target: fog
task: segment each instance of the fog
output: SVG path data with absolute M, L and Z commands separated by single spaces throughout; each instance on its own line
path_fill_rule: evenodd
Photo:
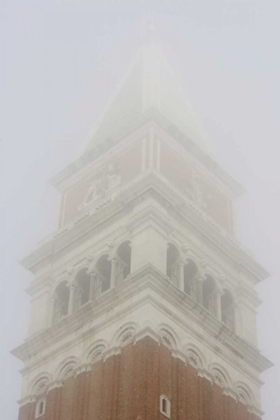
M 279 2 L 258 0 L 138 1 L 36 0 L 1 0 L 1 255 L 1 412 L 4 419 L 16 419 L 18 411 L 17 401 L 20 396 L 21 378 L 18 372 L 23 365 L 8 352 L 21 343 L 26 336 L 29 311 L 29 299 L 24 290 L 33 277 L 17 261 L 31 251 L 36 243 L 54 230 L 58 209 L 58 194 L 48 180 L 75 158 L 97 118 L 143 40 L 142 18 L 154 15 L 158 38 L 187 96 L 208 135 L 214 155 L 223 168 L 245 187 L 246 192 L 236 203 L 236 232 L 238 239 L 254 253 L 257 260 L 271 273 L 271 277 L 258 285 L 257 290 L 263 303 L 258 310 L 258 333 L 261 352 L 274 363 L 274 367 L 263 374 L 262 405 L 265 420 L 279 419 L 280 359 L 280 307 L 279 303 L 280 215 L 280 182 L 279 147 L 280 118 Z

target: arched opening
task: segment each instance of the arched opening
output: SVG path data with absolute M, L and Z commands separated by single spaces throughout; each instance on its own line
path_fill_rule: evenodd
M 76 370 L 78 365 L 77 364 L 74 360 L 66 363 L 61 370 L 60 377 L 62 381 L 64 381 L 68 379 L 73 376 L 74 376 Z
M 191 298 L 197 302 L 198 302 L 199 298 L 199 291 L 197 278 L 197 274 L 198 270 L 196 265 L 192 260 L 188 259 L 184 267 L 184 290 Z
M 219 369 L 216 368 L 212 370 L 213 381 L 218 385 L 223 388 L 226 386 L 227 386 L 227 381 L 225 376 L 223 372 Z
M 160 398 L 160 413 L 169 418 L 170 418 L 171 410 L 171 406 L 170 401 L 165 395 L 161 395 Z
M 75 279 L 77 288 L 76 293 L 76 302 L 75 309 L 77 309 L 88 302 L 90 298 L 90 280 L 91 282 L 90 276 L 87 271 L 89 270 L 85 267 L 80 270 L 77 274 Z
M 37 418 L 44 415 L 45 413 L 46 400 L 44 399 L 39 399 L 41 400 L 37 401 L 35 411 L 35 418 Z
M 209 311 L 212 315 L 216 316 L 216 291 L 215 282 L 213 278 L 209 275 L 206 275 L 206 279 L 203 281 L 202 288 L 202 301 L 203 307 Z
M 69 300 L 70 291 L 66 281 L 60 283 L 56 289 L 54 297 L 54 305 L 53 318 L 53 322 L 54 324 L 58 322 L 64 317 L 68 314 Z
M 234 301 L 231 292 L 227 290 L 224 290 L 224 292 L 221 297 L 221 319 L 224 324 L 229 328 L 234 331 L 235 327 L 235 322 L 234 317 L 235 319 L 234 308 Z
M 39 406 L 39 415 L 43 415 L 44 411 L 44 401 L 40 401 Z
M 107 254 L 105 255 L 104 255 L 97 261 L 95 273 L 96 273 L 96 289 L 97 295 L 106 291 L 110 288 L 111 282 L 111 262 L 108 258 L 108 254 Z
M 38 395 L 46 393 L 48 389 L 49 383 L 50 382 L 49 377 L 45 376 L 44 376 L 37 380 L 32 390 L 32 393 L 36 395 Z
M 242 386 L 238 386 L 237 388 L 237 392 L 239 401 L 245 405 L 250 405 L 252 404 L 252 400 L 251 396 L 247 390 L 243 387 Z
M 167 264 L 166 273 L 170 280 L 173 284 L 178 285 L 179 273 L 178 258 L 179 260 L 179 252 L 177 248 L 171 243 L 167 243 Z
M 130 241 L 125 241 L 127 242 L 122 243 L 118 249 L 117 252 L 117 263 L 116 284 L 120 283 L 127 278 L 131 271 L 131 245 Z

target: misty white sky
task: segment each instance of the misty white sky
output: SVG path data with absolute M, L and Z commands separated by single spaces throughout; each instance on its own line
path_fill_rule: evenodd
M 174 0 L 146 1 L 103 0 L 0 0 L 1 10 L 1 130 L 1 300 L 0 304 L 1 340 L 0 384 L 1 412 L 6 420 L 16 420 L 21 381 L 18 371 L 23 365 L 8 352 L 22 342 L 26 334 L 29 308 L 28 297 L 24 292 L 32 276 L 17 262 L 32 249 L 35 243 L 53 231 L 57 214 L 58 196 L 47 180 L 74 158 L 129 62 L 142 42 L 141 19 L 152 13 L 156 17 L 158 37 L 186 93 L 208 134 L 214 153 L 221 165 L 245 187 L 247 192 L 236 204 L 236 230 L 239 239 L 254 252 L 256 257 L 273 275 L 256 288 L 264 303 L 259 307 L 258 326 L 260 350 L 276 365 L 263 375 L 262 404 L 266 420 L 278 419 L 280 406 L 280 284 L 280 185 L 279 144 L 280 122 L 280 62 L 279 51 L 280 29 L 280 2 L 275 0 Z

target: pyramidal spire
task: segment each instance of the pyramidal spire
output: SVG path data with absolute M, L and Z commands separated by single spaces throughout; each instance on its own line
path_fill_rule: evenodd
M 188 140 L 193 142 L 202 150 L 208 154 L 213 155 L 204 131 L 198 122 L 192 108 L 185 98 L 176 76 L 172 70 L 160 45 L 156 38 L 154 25 L 149 21 L 146 39 L 133 60 L 119 85 L 94 126 L 81 152 L 81 155 L 103 141 L 111 140 L 121 136 L 149 118 L 152 110 L 165 119 L 168 125 L 174 126 L 185 135 Z

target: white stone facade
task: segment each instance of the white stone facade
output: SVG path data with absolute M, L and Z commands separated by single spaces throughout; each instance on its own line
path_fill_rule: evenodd
M 62 380 L 85 369 L 90 369 L 90 363 L 117 353 L 130 340 L 136 341 L 147 335 L 171 348 L 173 355 L 194 366 L 199 374 L 223 387 L 225 393 L 240 399 L 256 414 L 260 416 L 260 373 L 271 365 L 257 350 L 256 311 L 259 301 L 253 286 L 268 275 L 234 238 L 233 201 L 242 191 L 241 187 L 222 170 L 205 151 L 185 136 L 197 131 L 196 124 L 189 124 L 183 107 L 178 127 L 166 119 L 177 112 L 157 96 L 159 90 L 156 67 L 149 72 L 146 68 L 142 114 L 127 126 L 118 121 L 118 134 L 92 146 L 91 137 L 84 154 L 54 178 L 53 182 L 61 194 L 61 203 L 56 233 L 38 245 L 34 252 L 24 259 L 23 265 L 35 275 L 28 291 L 31 297 L 31 314 L 28 337 L 13 353 L 24 362 L 21 405 L 33 398 L 41 389 L 60 386 Z M 92 135 L 101 136 L 108 129 L 103 119 Z M 153 50 L 148 49 L 144 55 L 144 68 Z M 199 135 L 199 144 L 204 144 L 204 139 Z M 37 410 L 43 410 L 43 403 Z

